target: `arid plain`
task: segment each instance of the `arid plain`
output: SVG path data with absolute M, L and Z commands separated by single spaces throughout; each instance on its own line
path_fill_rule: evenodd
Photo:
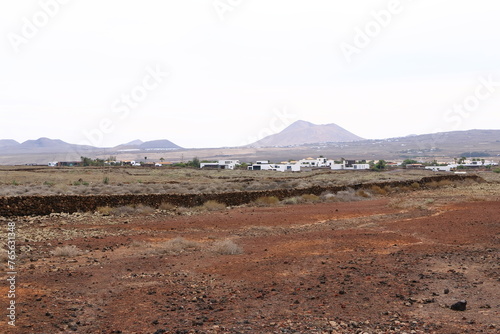
M 264 191 L 342 185 L 371 184 L 363 189 L 347 189 L 335 193 L 309 194 L 287 198 L 264 197 L 247 204 L 229 207 L 215 200 L 195 207 L 185 207 L 164 203 L 157 207 L 142 206 L 100 207 L 93 212 L 53 213 L 49 215 L 1 217 L 4 225 L 15 222 L 18 265 L 16 333 L 494 333 L 499 331 L 499 279 L 500 173 L 478 172 L 479 178 L 418 182 L 424 177 L 444 175 L 424 171 L 346 172 L 317 171 L 293 174 L 267 172 L 178 170 L 137 168 L 81 168 L 53 169 L 46 167 L 2 167 L 2 196 L 50 196 L 60 194 L 91 196 L 98 194 L 211 193 Z M 460 300 L 467 300 L 466 311 L 453 311 L 450 306 Z M 374 182 L 409 181 L 399 186 L 374 186 Z M 0 300 L 6 306 L 8 287 L 1 285 Z M 2 254 L 2 280 L 7 279 L 6 257 Z M 4 227 L 0 233 L 2 241 L 8 232 Z

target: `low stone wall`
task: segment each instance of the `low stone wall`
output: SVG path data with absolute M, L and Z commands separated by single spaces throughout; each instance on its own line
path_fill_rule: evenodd
M 0 216 L 18 216 L 47 215 L 53 213 L 66 213 L 95 211 L 99 207 L 106 206 L 115 207 L 141 204 L 157 208 L 163 203 L 170 203 L 177 206 L 190 207 L 200 205 L 209 200 L 214 200 L 232 206 L 246 204 L 265 196 L 275 196 L 281 199 L 308 194 L 320 195 L 325 192 L 335 193 L 350 188 L 355 190 L 362 189 L 368 189 L 375 185 L 382 187 L 388 186 L 393 187 L 409 186 L 415 182 L 419 183 L 423 188 L 428 183 L 434 181 L 438 182 L 442 180 L 458 181 L 468 179 L 476 181 L 483 180 L 475 175 L 460 175 L 452 174 L 426 177 L 419 180 L 380 182 L 328 187 L 315 186 L 307 188 L 295 189 L 283 189 L 264 191 L 236 192 L 201 194 L 145 194 L 137 195 L 133 194 L 127 195 L 68 195 L 0 197 Z

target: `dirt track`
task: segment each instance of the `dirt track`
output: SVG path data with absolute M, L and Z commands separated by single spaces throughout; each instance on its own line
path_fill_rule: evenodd
M 362 333 L 496 333 L 500 329 L 499 308 L 499 252 L 500 201 L 451 202 L 427 207 L 393 208 L 386 198 L 359 202 L 298 205 L 268 208 L 240 208 L 196 216 L 173 216 L 103 217 L 89 214 L 16 220 L 18 230 L 29 237 L 18 242 L 24 254 L 19 270 L 18 309 L 16 333 Z M 161 243 L 178 236 L 201 243 L 201 249 L 189 249 L 176 253 L 160 253 Z M 212 243 L 229 237 L 245 249 L 242 255 L 222 255 L 211 252 Z M 75 245 L 84 252 L 76 256 L 56 257 L 49 254 L 61 245 Z M 468 301 L 466 312 L 452 311 L 448 306 L 462 298 Z M 7 288 L 2 286 L 0 301 L 4 305 Z

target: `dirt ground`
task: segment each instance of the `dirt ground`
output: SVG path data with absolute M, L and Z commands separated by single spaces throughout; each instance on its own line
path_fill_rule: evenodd
M 0 326 L 3 333 L 357 333 L 500 333 L 500 263 L 499 259 L 500 223 L 500 185 L 482 184 L 465 189 L 449 188 L 432 191 L 424 190 L 354 202 L 334 202 L 263 207 L 240 207 L 194 215 L 176 215 L 160 212 L 150 215 L 122 216 L 105 216 L 90 213 L 9 219 L 1 218 L 3 227 L 10 221 L 16 222 L 17 244 L 20 261 L 17 268 L 16 327 L 8 326 L 4 315 Z M 244 251 L 240 255 L 219 254 L 216 250 L 217 242 L 230 239 Z M 6 314 L 8 286 L 1 284 L 0 303 Z M 78 252 L 57 256 L 57 249 L 69 245 L 76 246 Z M 181 236 L 186 248 L 169 248 L 168 241 Z M 466 311 L 453 311 L 450 306 L 460 300 L 467 300 Z M 2 282 L 7 279 L 7 268 L 2 268 Z

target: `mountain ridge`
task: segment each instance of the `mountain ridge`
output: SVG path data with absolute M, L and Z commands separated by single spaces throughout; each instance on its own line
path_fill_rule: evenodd
M 280 132 L 275 134 L 270 135 L 253 143 L 248 145 L 251 147 L 281 147 L 294 146 L 318 143 L 333 142 L 350 142 L 364 140 L 364 138 L 358 136 L 334 123 L 324 124 L 314 124 L 310 122 L 302 120 L 298 120 L 290 125 Z

